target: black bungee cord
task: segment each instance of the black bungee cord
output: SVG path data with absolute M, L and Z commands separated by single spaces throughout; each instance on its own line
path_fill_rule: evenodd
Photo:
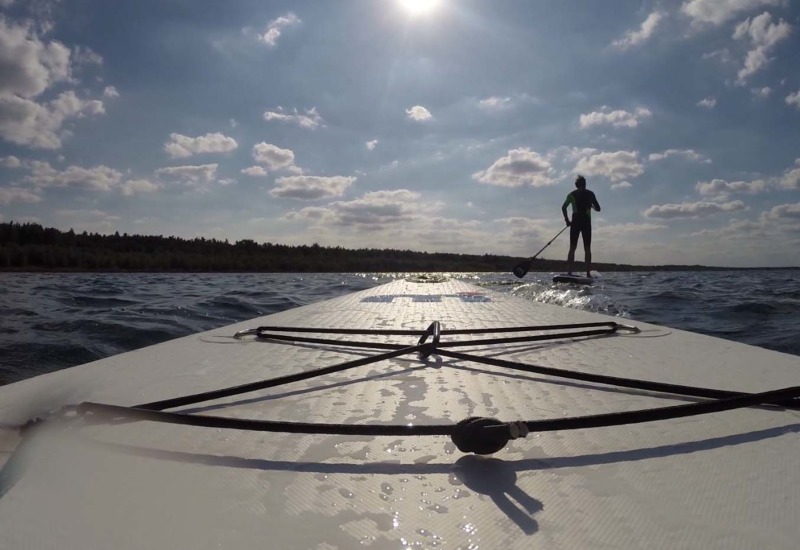
M 233 337 L 254 336 L 257 340 L 370 348 L 389 351 L 327 367 L 246 384 L 128 407 L 86 401 L 70 410 L 90 424 L 118 421 L 149 421 L 205 427 L 287 433 L 372 436 L 418 436 L 447 435 L 463 453 L 490 454 L 499 451 L 511 440 L 536 432 L 615 426 L 692 416 L 760 405 L 776 405 L 788 408 L 800 408 L 800 387 L 792 387 L 758 393 L 748 393 L 663 383 L 565 370 L 452 351 L 448 348 L 539 341 L 557 339 L 608 336 L 621 332 L 639 333 L 639 328 L 614 322 L 604 322 L 484 329 L 443 330 L 437 320 L 424 331 L 400 330 L 319 329 L 315 328 L 266 326 L 241 331 Z M 504 422 L 493 418 L 469 417 L 454 424 L 434 425 L 390 425 L 311 423 L 242 419 L 168 411 L 164 410 L 296 382 L 414 353 L 423 360 L 432 354 L 527 372 L 649 391 L 711 399 L 701 402 L 631 411 L 552 419 Z M 419 336 L 418 344 L 411 346 L 381 342 L 374 342 L 298 336 L 305 333 L 386 336 Z M 561 332 L 510 337 L 442 342 L 442 336 L 555 331 Z

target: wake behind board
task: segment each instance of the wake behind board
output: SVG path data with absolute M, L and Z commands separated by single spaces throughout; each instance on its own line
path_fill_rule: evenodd
M 564 274 L 560 274 L 553 277 L 553 282 L 558 283 L 568 283 L 582 285 L 590 285 L 594 283 L 594 278 L 585 276 Z
M 410 435 L 406 430 L 455 424 L 473 417 L 536 422 L 679 405 L 692 407 L 717 401 L 546 374 L 502 368 L 501 361 L 579 372 L 744 392 L 759 392 L 800 385 L 800 360 L 793 356 L 667 328 L 540 303 L 456 281 L 425 283 L 400 280 L 375 288 L 175 340 L 0 387 L 0 515 L 0 548 L 340 549 L 351 548 L 748 548 L 795 549 L 800 536 L 800 488 L 799 418 L 796 410 L 762 406 L 618 426 L 545 431 L 538 427 L 487 457 L 466 452 L 448 435 Z M 204 427 L 146 420 L 107 421 L 84 407 L 31 426 L 21 435 L 19 426 L 62 406 L 91 402 L 128 407 L 327 368 L 349 361 L 363 366 L 248 392 L 166 409 L 185 421 L 220 417 L 240 422 L 239 427 Z M 391 435 L 296 433 L 241 429 L 248 422 L 290 422 L 338 427 L 400 427 Z M 411 353 L 364 365 L 364 359 L 397 350 L 354 346 L 353 340 L 412 348 L 420 341 L 437 346 L 430 355 Z M 564 329 L 563 325 L 621 322 L 639 330 L 579 336 L 588 329 Z M 394 334 L 309 334 L 299 329 L 388 329 Z M 283 331 L 259 327 L 295 327 L 296 335 L 335 340 L 328 343 L 277 340 Z M 523 427 L 516 423 L 493 428 L 495 434 L 522 436 Z M 479 334 L 447 333 L 452 329 L 504 330 Z M 501 343 L 451 344 L 505 337 Z M 534 341 L 507 341 L 531 333 Z M 539 328 L 507 333 L 510 326 Z M 464 354 L 479 356 L 491 364 L 464 358 Z

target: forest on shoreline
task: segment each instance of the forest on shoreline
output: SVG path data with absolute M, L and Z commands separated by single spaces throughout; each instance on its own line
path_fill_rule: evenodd
M 0 226 L 0 271 L 43 271 L 154 272 L 468 272 L 509 272 L 522 258 L 490 254 L 478 255 L 420 252 L 408 250 L 376 249 L 347 249 L 340 247 L 324 247 L 316 244 L 295 246 L 257 242 L 247 239 L 231 243 L 226 240 L 119 234 L 107 235 L 44 227 L 36 223 L 2 222 Z M 729 268 L 681 265 L 642 266 L 608 263 L 594 263 L 593 267 L 601 271 L 679 271 L 724 270 Z M 531 265 L 530 271 L 565 271 L 566 261 L 560 260 L 536 259 Z

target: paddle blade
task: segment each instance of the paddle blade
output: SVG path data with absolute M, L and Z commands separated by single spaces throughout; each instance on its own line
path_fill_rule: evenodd
M 530 266 L 530 260 L 525 260 L 514 267 L 512 271 L 516 277 L 520 278 L 524 277 L 527 273 Z

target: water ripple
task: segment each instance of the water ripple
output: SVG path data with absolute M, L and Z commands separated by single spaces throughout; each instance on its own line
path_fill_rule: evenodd
M 60 274 L 0 273 L 0 383 L 14 381 L 175 338 L 361 290 L 407 275 L 400 273 L 312 274 Z M 529 300 L 665 325 L 800 355 L 800 270 L 770 271 L 607 273 L 590 288 L 551 284 L 549 273 L 530 273 L 522 281 L 506 273 L 463 273 L 450 275 L 501 292 L 511 293 Z

